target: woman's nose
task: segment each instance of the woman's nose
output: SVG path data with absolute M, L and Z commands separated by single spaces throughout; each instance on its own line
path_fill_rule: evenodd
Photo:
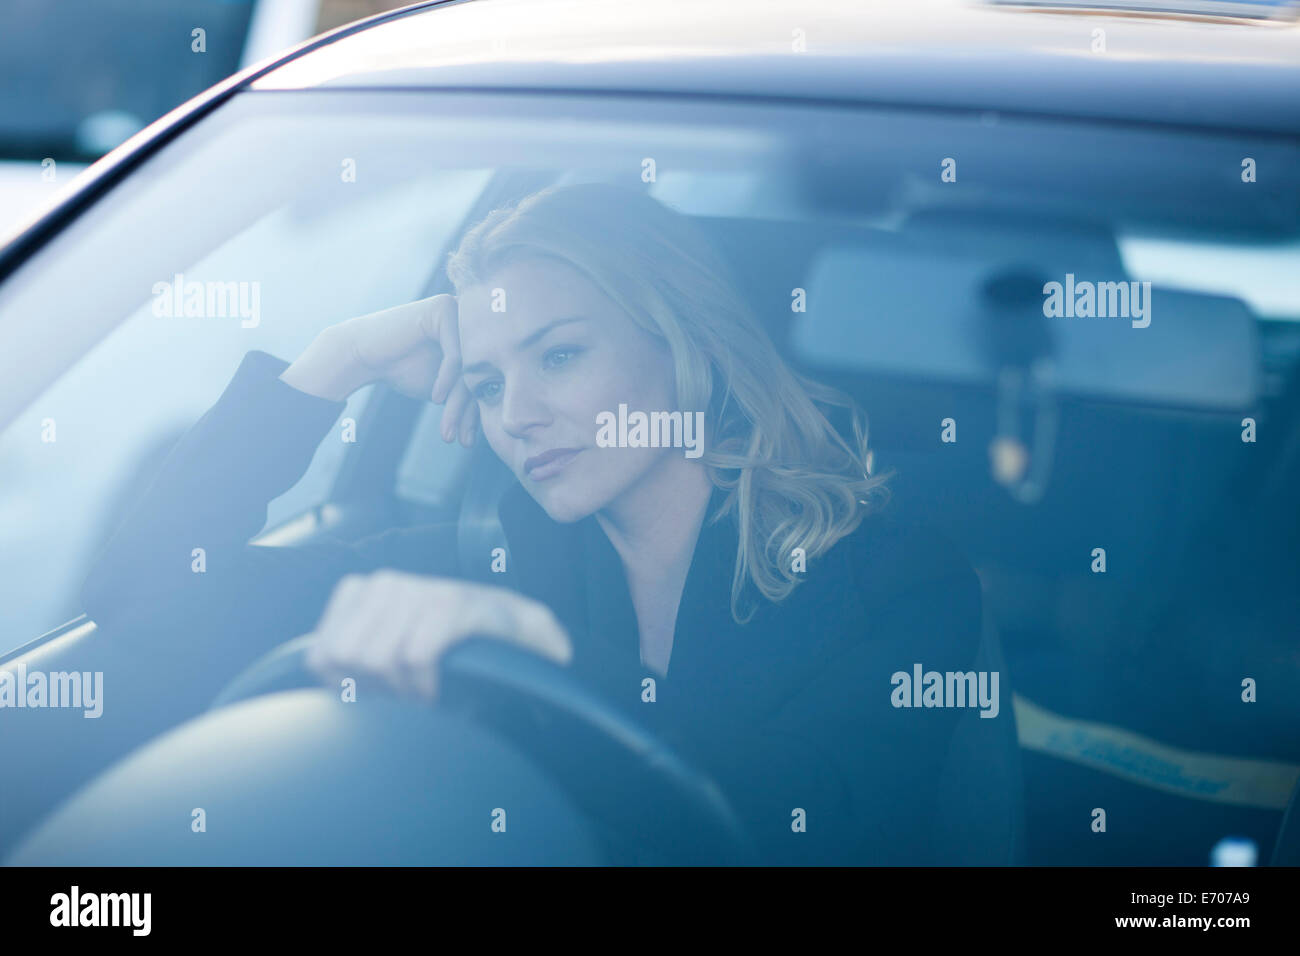
M 530 383 L 515 382 L 506 385 L 502 398 L 502 427 L 511 437 L 524 438 L 532 428 L 546 424 L 549 420 L 544 399 L 538 387 Z

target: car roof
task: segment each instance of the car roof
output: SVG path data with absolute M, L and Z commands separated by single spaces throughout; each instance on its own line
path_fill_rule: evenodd
M 561 90 L 844 101 L 902 106 L 999 111 L 1294 134 L 1300 131 L 1300 28 L 1292 17 L 1281 20 L 1125 10 L 1066 9 L 976 0 L 709 0 L 445 0 L 404 9 L 351 28 L 248 81 L 252 90 L 345 88 Z M 1225 9 L 1229 4 L 1181 0 L 1183 8 Z
M 1055 8 L 974 0 L 429 0 L 338 28 L 227 79 L 155 121 L 83 172 L 33 217 L 0 237 L 0 280 L 111 186 L 233 96 L 262 91 L 349 89 L 507 90 L 530 93 L 579 92 L 867 104 L 902 108 L 970 110 L 1300 137 L 1300 28 L 1293 17 L 1275 20 Z M 1160 6 L 1222 5 L 1227 0 L 1161 0 Z M 1298 0 L 1264 0 L 1266 6 L 1294 11 Z M 1104 30 L 1105 52 L 1093 52 L 1096 30 Z

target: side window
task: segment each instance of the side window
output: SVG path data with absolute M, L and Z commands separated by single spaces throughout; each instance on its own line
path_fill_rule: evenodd
M 20 644 L 79 614 L 78 591 L 90 564 L 180 438 L 220 396 L 246 353 L 258 349 L 290 362 L 328 325 L 421 297 L 445 247 L 491 176 L 490 170 L 430 170 L 420 176 L 348 192 L 330 185 L 304 191 L 226 238 L 216 235 L 206 242 L 207 253 L 170 275 L 151 276 L 132 301 L 143 303 L 0 434 L 0 523 L 6 528 L 6 547 L 0 551 L 0 600 L 8 633 Z M 321 444 L 302 480 L 268 506 L 268 529 L 322 503 L 351 445 L 337 426 Z M 141 249 L 123 242 L 115 252 L 121 261 L 104 261 L 86 283 L 118 284 Z M 182 209 L 175 228 L 199 230 L 208 222 L 201 209 L 187 218 Z M 372 388 L 353 395 L 343 417 L 359 418 Z M 196 309 L 186 308 L 190 288 L 204 289 Z M 210 308 L 213 287 L 222 287 L 221 311 Z M 216 495 L 223 475 L 213 474 Z
M 332 486 L 352 445 L 349 439 L 353 433 L 349 428 L 350 424 L 360 421 L 364 409 L 374 392 L 374 387 L 366 387 L 353 394 L 332 430 L 319 445 L 310 465 L 298 482 L 282 495 L 268 502 L 266 528 L 272 529 L 325 502 Z
M 447 443 L 442 440 L 439 429 L 443 410 L 442 406 L 427 404 L 420 416 L 398 469 L 396 494 L 403 499 L 435 508 L 444 508 L 448 506 L 452 489 L 464 468 L 468 466 L 470 451 L 458 443 Z

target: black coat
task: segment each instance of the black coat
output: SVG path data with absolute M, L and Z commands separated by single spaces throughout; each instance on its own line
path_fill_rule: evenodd
M 764 603 L 746 626 L 732 620 L 729 600 L 738 539 L 732 519 L 704 524 L 681 600 L 668 676 L 659 677 L 640 664 L 637 624 L 619 557 L 593 517 L 564 526 L 553 520 L 516 484 L 502 501 L 501 514 L 520 591 L 551 606 L 574 640 L 573 671 L 612 703 L 665 737 L 687 760 L 717 780 L 769 861 L 927 864 L 947 858 L 935 841 L 936 792 L 960 711 L 949 707 L 901 708 L 891 704 L 891 674 L 914 669 L 967 672 L 974 669 L 981 628 L 981 591 L 971 566 L 944 540 L 885 512 L 874 514 L 820 559 L 810 562 L 801 585 L 781 604 Z M 133 615 L 209 615 L 269 646 L 312 629 L 334 584 L 343 574 L 387 567 L 432 575 L 459 576 L 454 525 L 398 529 L 351 544 L 329 540 L 291 549 L 248 545 L 264 524 L 267 503 L 296 483 L 345 405 L 299 392 L 277 378 L 287 364 L 263 352 L 249 352 L 221 398 L 184 437 L 98 560 L 82 591 L 86 610 L 100 624 L 128 623 Z M 202 547 L 206 555 L 206 574 L 191 571 L 192 550 Z M 645 677 L 655 677 L 656 701 L 642 701 Z M 795 808 L 806 812 L 807 832 L 792 832 Z

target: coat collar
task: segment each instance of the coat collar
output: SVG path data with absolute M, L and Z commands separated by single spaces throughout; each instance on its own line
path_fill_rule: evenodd
M 613 675 L 638 679 L 651 673 L 640 663 L 638 627 L 621 559 L 593 515 L 569 525 L 553 521 L 520 484 L 513 485 L 503 497 L 499 512 L 522 591 L 550 606 L 575 639 L 575 669 L 605 684 Z M 713 521 L 727 494 L 715 487 L 694 550 L 678 612 L 668 676 L 657 683 L 681 686 L 703 677 L 718 639 L 735 627 L 730 615 L 730 595 L 738 538 L 731 516 Z
M 743 626 L 732 617 L 730 602 L 738 539 L 733 516 L 713 521 L 727 494 L 716 488 L 698 538 L 679 607 L 668 677 L 658 677 L 640 663 L 638 630 L 621 560 L 593 516 L 572 524 L 555 523 L 521 486 L 513 485 L 502 500 L 501 515 L 521 591 L 552 608 L 574 641 L 573 674 L 630 715 L 666 734 L 684 748 L 713 748 L 721 754 L 752 731 L 755 719 L 779 706 L 791 693 L 831 666 L 836 643 L 855 640 L 857 627 L 846 627 L 844 622 L 865 620 L 848 550 L 837 546 L 835 560 L 779 604 L 759 600 L 755 616 Z M 642 699 L 643 680 L 655 676 L 657 706 L 648 709 Z

